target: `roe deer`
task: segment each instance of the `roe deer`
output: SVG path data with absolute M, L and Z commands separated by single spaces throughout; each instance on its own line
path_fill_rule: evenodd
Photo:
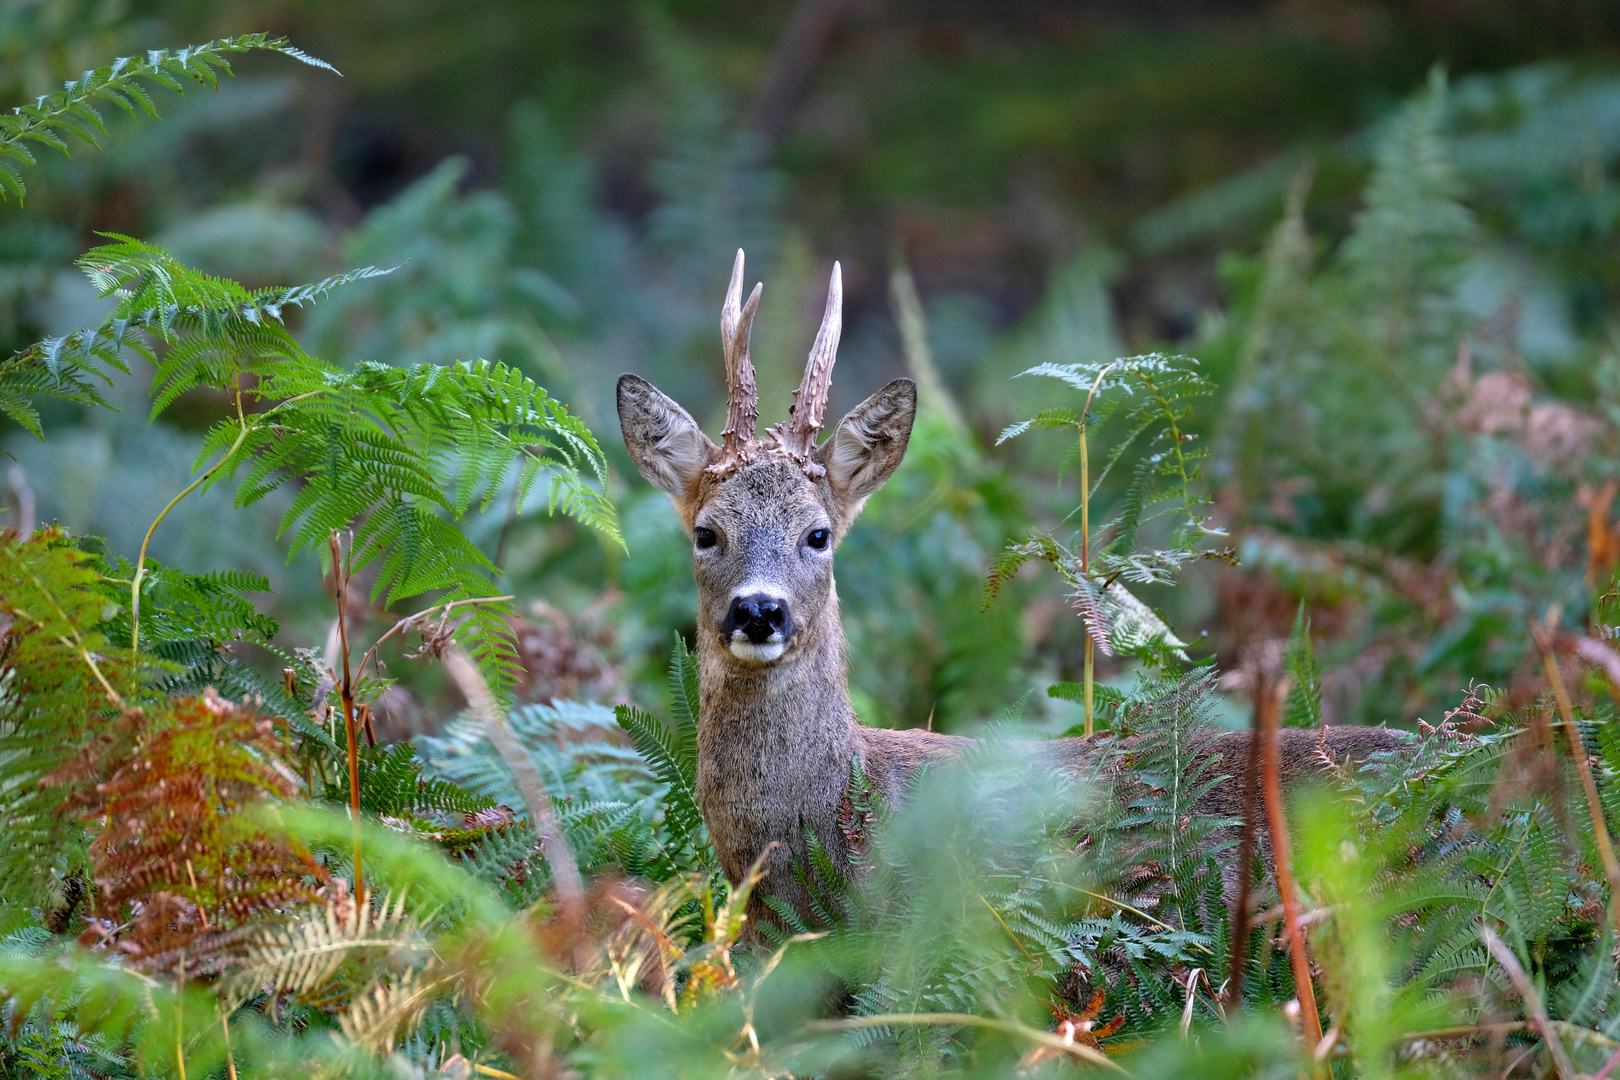
M 840 871 L 850 870 L 849 842 L 836 823 L 855 760 L 878 792 L 893 805 L 924 763 L 958 755 L 972 740 L 918 729 L 893 730 L 863 727 L 851 706 L 832 561 L 835 549 L 868 498 L 889 478 L 904 457 L 917 407 L 916 385 L 906 378 L 890 382 L 848 413 L 818 446 L 841 325 L 842 289 L 839 265 L 834 263 L 825 312 L 788 420 L 756 438 L 757 396 L 748 345 L 762 285 L 742 301 L 744 258 L 739 250 L 720 318 L 728 392 L 727 424 L 717 447 L 682 407 L 641 377 L 625 373 L 617 384 L 617 407 L 626 446 L 641 475 L 670 496 L 693 542 L 699 605 L 697 616 L 700 698 L 696 797 L 727 876 L 737 882 L 774 840 L 751 917 L 764 913 L 757 901 L 767 891 L 799 906 L 806 899 L 791 870 L 794 860 L 808 866 L 805 828 L 813 832 Z M 1398 746 L 1398 736 L 1381 728 L 1335 727 L 1321 731 L 1283 730 L 1279 747 L 1283 779 L 1323 772 L 1325 753 L 1357 759 Z M 1039 745 L 1049 762 L 1075 768 L 1096 753 L 1094 739 L 1064 738 Z M 1242 785 L 1235 777 L 1224 782 L 1194 810 L 1224 816 L 1242 816 Z M 1244 762 L 1250 734 L 1238 732 L 1216 737 L 1210 748 L 1229 762 Z

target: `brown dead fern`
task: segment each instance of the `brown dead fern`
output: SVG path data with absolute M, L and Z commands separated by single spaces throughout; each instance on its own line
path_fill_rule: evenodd
M 161 708 L 129 712 L 136 736 L 129 750 L 99 759 L 93 753 L 78 756 L 50 781 L 94 780 L 93 786 L 80 784 L 75 798 L 84 819 L 105 824 L 90 847 L 96 913 L 84 943 L 114 948 L 142 970 L 169 970 L 184 960 L 188 975 L 216 973 L 226 960 L 223 951 L 241 927 L 267 912 L 307 902 L 326 873 L 308 854 L 289 841 L 265 831 L 248 811 L 261 803 L 297 794 L 298 782 L 281 761 L 282 743 L 270 720 L 251 705 L 225 701 L 210 688 L 200 697 L 172 699 Z

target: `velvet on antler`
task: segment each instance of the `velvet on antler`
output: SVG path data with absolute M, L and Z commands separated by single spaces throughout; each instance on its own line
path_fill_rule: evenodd
M 812 479 L 819 479 L 825 470 L 812 458 L 817 436 L 822 428 L 842 326 L 842 285 L 840 264 L 835 262 L 832 270 L 824 316 L 808 357 L 801 384 L 795 392 L 789 421 L 773 428 L 771 433 L 781 448 L 801 464 Z
M 721 328 L 728 396 L 727 425 L 722 434 L 722 456 L 708 471 L 723 476 L 750 459 L 755 445 L 755 429 L 758 416 L 758 394 L 749 351 L 751 329 L 762 294 L 762 283 L 756 284 L 746 303 L 741 302 L 744 268 L 744 252 L 739 248 L 722 311 Z

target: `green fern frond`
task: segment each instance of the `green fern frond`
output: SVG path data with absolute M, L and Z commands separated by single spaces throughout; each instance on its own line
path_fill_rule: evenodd
M 981 600 L 981 610 L 987 610 L 995 601 L 1003 587 L 1016 576 L 1021 567 L 1033 559 L 1040 558 L 1059 566 L 1072 557 L 1068 550 L 1047 534 L 1036 534 L 1019 543 L 1009 544 L 995 559 L 987 576 Z
M 1431 75 L 1428 88 L 1397 115 L 1379 143 L 1375 170 L 1365 192 L 1365 208 L 1356 218 L 1353 231 L 1341 250 L 1341 260 L 1359 286 L 1372 294 L 1387 317 L 1398 320 L 1424 298 L 1451 283 L 1463 259 L 1474 228 L 1472 216 L 1458 201 L 1462 191 L 1445 136 L 1447 88 L 1445 75 L 1437 68 Z
M 665 816 L 673 837 L 679 842 L 697 837 L 703 826 L 701 812 L 696 802 L 695 777 L 689 777 L 684 767 L 682 750 L 668 727 L 653 715 L 629 706 L 617 706 L 614 711 L 619 723 L 630 737 L 636 749 L 668 789 Z
M 349 1041 L 375 1053 L 391 1052 L 396 1042 L 410 1031 L 433 1001 L 454 983 L 449 975 L 413 968 L 408 969 L 379 979 L 354 999 L 339 1020 L 340 1029 Z
M 1282 718 L 1287 726 L 1317 728 L 1322 724 L 1320 679 L 1310 634 L 1310 621 L 1306 617 L 1302 601 L 1286 649 L 1286 660 L 1290 681 Z
M 288 993 L 302 997 L 316 996 L 336 979 L 345 965 L 377 954 L 424 953 L 429 948 L 420 919 L 407 910 L 404 891 L 385 897 L 375 910 L 370 902 L 344 897 L 303 913 L 287 923 L 262 927 L 247 945 L 243 961 L 226 982 L 226 999 L 237 1004 L 254 996 L 267 986 L 275 994 Z
M 31 165 L 36 162 L 26 144 L 31 142 L 68 152 L 65 136 L 75 137 L 95 147 L 106 129 L 97 103 L 111 103 L 133 116 L 137 108 L 155 118 L 157 111 L 141 80 L 160 85 L 183 94 L 186 81 L 216 89 L 219 73 L 233 74 L 227 56 L 257 50 L 270 51 L 337 73 L 332 66 L 289 45 L 285 39 L 257 33 L 211 41 L 203 45 L 175 50 L 151 50 L 143 57 L 124 57 L 84 73 L 61 90 L 38 98 L 32 105 L 15 106 L 10 115 L 0 114 L 0 196 L 15 195 L 20 201 L 26 192 L 16 163 Z
M 1121 496 L 1119 513 L 1107 528 L 1113 529 L 1113 535 L 1103 552 L 1119 555 L 1128 555 L 1135 552 L 1138 532 L 1143 519 L 1143 514 L 1153 493 L 1154 480 L 1157 474 L 1156 464 L 1149 457 L 1144 457 L 1134 467 L 1131 481 Z
M 675 720 L 675 735 L 673 750 L 680 766 L 683 779 L 695 791 L 697 760 L 697 735 L 700 699 L 696 656 L 688 650 L 684 637 L 677 632 L 671 655 L 668 678 L 672 712 Z
M 361 762 L 360 804 L 364 813 L 410 821 L 429 813 L 472 814 L 493 807 L 494 799 L 464 789 L 441 777 L 424 776 L 425 764 L 411 743 L 400 743 L 390 746 L 363 746 L 359 748 Z M 327 797 L 342 805 L 350 803 L 347 770 L 339 769 L 335 776 L 336 783 L 326 792 Z
M 152 668 L 111 643 L 101 628 L 106 604 L 96 558 L 54 527 L 25 538 L 0 530 L 0 812 L 7 824 L 7 843 L 0 855 L 0 890 L 8 900 L 50 908 L 60 902 L 63 879 L 84 864 L 87 835 L 83 824 L 60 808 L 69 792 L 51 781 L 51 774 L 79 753 L 127 708 L 143 702 L 143 681 Z

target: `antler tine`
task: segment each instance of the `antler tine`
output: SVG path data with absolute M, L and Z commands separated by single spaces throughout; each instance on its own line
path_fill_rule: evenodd
M 734 260 L 734 265 L 722 310 L 721 329 L 723 346 L 728 365 L 728 384 L 730 376 L 729 363 L 732 343 L 740 317 L 741 295 L 744 275 L 745 253 L 740 247 Z
M 794 391 L 794 403 L 790 410 L 791 420 L 777 436 L 783 447 L 809 469 L 813 466 L 810 455 L 815 446 L 816 437 L 822 427 L 842 325 L 842 284 L 840 263 L 834 261 L 823 320 L 809 354 L 800 387 Z
M 762 284 L 756 284 L 746 303 L 740 303 L 744 272 L 744 252 L 739 248 L 722 312 L 721 327 L 728 395 L 727 424 L 723 432 L 723 457 L 710 471 L 727 472 L 748 458 L 758 416 L 758 396 L 754 371 L 749 354 L 751 330 L 762 292 Z

